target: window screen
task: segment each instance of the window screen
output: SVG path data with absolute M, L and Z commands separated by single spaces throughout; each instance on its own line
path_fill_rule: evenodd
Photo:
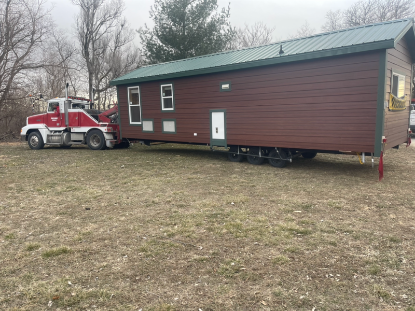
M 129 105 L 130 123 L 135 124 L 141 124 L 141 108 L 139 92 L 139 87 L 132 87 L 128 88 L 128 99 Z

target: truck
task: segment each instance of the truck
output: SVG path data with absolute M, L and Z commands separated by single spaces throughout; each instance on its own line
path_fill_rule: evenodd
M 26 125 L 21 130 L 21 140 L 26 141 L 31 149 L 37 150 L 41 149 L 46 145 L 54 145 L 66 148 L 76 145 L 86 144 L 92 150 L 102 150 L 106 148 L 125 148 L 129 146 L 129 141 L 121 138 L 119 129 L 118 118 L 118 106 L 116 105 L 110 109 L 103 112 L 93 109 L 93 102 L 89 99 L 66 95 L 66 98 L 55 98 L 47 101 L 47 109 L 46 113 L 34 115 L 27 117 Z

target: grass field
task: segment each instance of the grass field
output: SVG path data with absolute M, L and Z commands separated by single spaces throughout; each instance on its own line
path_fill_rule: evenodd
M 127 150 L 91 151 L 83 146 L 67 149 L 51 148 L 35 151 L 20 143 L 0 144 L 0 310 L 315 310 L 415 310 L 415 147 L 388 151 L 385 158 L 385 179 L 379 183 L 377 168 L 372 169 L 370 161 L 362 166 L 355 156 L 319 155 L 314 160 L 298 159 L 284 169 L 276 169 L 267 164 L 261 166 L 228 162 L 225 154 L 210 152 L 207 147 L 200 147 L 168 144 L 150 147 L 135 145 Z

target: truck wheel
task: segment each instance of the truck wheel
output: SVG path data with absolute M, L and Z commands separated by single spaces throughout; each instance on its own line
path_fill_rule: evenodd
M 280 159 L 283 158 L 287 158 L 286 153 L 282 150 L 280 149 L 278 154 L 277 150 L 273 149 L 274 150 L 270 151 L 269 156 L 270 157 L 268 160 L 270 165 L 274 167 L 281 168 L 285 167 L 287 165 L 287 161 Z
M 28 144 L 31 149 L 36 150 L 42 149 L 44 146 L 44 142 L 42 137 L 40 133 L 38 132 L 33 132 L 29 134 L 28 139 Z
M 303 158 L 309 159 L 313 159 L 317 154 L 317 152 L 303 152 L 302 155 Z
M 105 149 L 106 145 L 105 137 L 104 137 L 103 133 L 99 130 L 93 130 L 89 132 L 87 136 L 87 143 L 88 147 L 92 150 L 101 150 Z
M 265 160 L 264 158 L 260 157 L 259 156 L 259 148 L 257 147 L 250 147 L 249 149 L 247 158 L 249 163 L 255 165 L 262 165 Z

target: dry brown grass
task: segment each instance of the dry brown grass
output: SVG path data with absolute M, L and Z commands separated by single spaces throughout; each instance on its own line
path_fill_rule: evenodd
M 368 164 L 361 166 L 356 158 L 349 156 L 319 155 L 313 160 L 298 159 L 284 169 L 228 162 L 224 154 L 210 152 L 207 148 L 169 144 L 150 147 L 136 145 L 128 150 L 91 151 L 81 146 L 67 150 L 55 148 L 34 151 L 21 144 L 0 144 L 0 310 L 193 310 L 356 310 L 415 310 L 415 198 L 414 194 L 415 148 L 388 151 L 385 160 L 385 180 L 377 182 L 377 171 Z

